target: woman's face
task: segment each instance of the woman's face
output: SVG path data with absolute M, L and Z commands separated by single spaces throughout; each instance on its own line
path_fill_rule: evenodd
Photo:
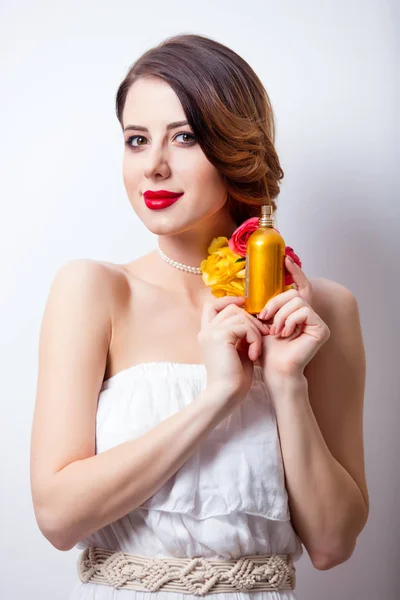
M 207 227 L 206 219 L 221 210 L 227 200 L 227 192 L 221 176 L 213 165 L 209 162 L 194 137 L 193 131 L 187 123 L 167 129 L 168 125 L 175 122 L 187 122 L 181 103 L 172 88 L 160 78 L 143 78 L 136 81 L 129 90 L 122 116 L 125 144 L 123 164 L 123 178 L 129 201 L 138 216 L 149 230 L 156 234 L 179 233 L 197 226 Z M 148 190 L 155 191 L 162 190 L 183 193 L 177 202 L 166 208 L 159 210 L 151 210 L 145 204 L 143 194 Z

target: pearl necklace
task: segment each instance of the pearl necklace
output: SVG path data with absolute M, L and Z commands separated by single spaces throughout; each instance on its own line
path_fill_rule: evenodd
M 177 261 L 171 259 L 164 254 L 157 242 L 157 248 L 158 252 L 163 260 L 172 266 L 180 270 L 194 274 L 196 274 L 201 275 L 202 273 L 200 267 L 196 267 L 185 265 Z

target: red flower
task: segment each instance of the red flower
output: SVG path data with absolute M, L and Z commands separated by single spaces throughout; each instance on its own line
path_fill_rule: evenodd
M 242 223 L 233 233 L 231 237 L 228 241 L 228 245 L 232 251 L 244 257 L 246 256 L 246 247 L 249 236 L 258 228 L 259 217 L 251 217 Z
M 233 233 L 231 237 L 228 241 L 229 249 L 243 257 L 247 256 L 246 255 L 247 242 L 250 236 L 258 227 L 259 217 L 251 217 L 242 223 Z M 285 255 L 291 256 L 297 265 L 301 268 L 302 264 L 299 257 L 294 253 L 293 248 L 286 246 L 285 249 Z M 293 277 L 287 270 L 285 266 L 285 278 L 284 285 L 290 285 L 294 283 Z M 275 227 L 274 229 L 279 233 L 279 232 Z

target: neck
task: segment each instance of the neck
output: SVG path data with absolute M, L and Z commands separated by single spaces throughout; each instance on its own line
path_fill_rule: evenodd
M 209 227 L 197 230 L 193 229 L 171 235 L 159 235 L 157 241 L 159 247 L 166 256 L 170 259 L 189 266 L 199 267 L 201 262 L 208 257 L 208 249 L 211 243 L 214 238 L 223 236 L 229 239 L 237 227 L 237 225 L 232 219 L 223 225 L 219 224 Z
M 204 227 L 204 223 L 195 228 L 175 234 L 158 236 L 158 245 L 162 252 L 170 259 L 188 266 L 200 267 L 201 262 L 208 257 L 208 250 L 213 238 L 223 236 L 229 239 L 237 227 L 237 225 L 230 216 Z M 195 301 L 196 297 L 212 296 L 210 289 L 204 283 L 201 275 L 180 270 L 164 261 L 156 249 L 151 255 L 152 272 L 160 285 L 165 288 L 171 288 L 191 301 Z

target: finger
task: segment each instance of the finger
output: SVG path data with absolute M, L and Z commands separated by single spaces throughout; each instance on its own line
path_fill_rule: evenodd
M 264 335 L 270 331 L 270 325 L 257 318 L 252 315 L 250 315 L 249 314 L 252 324 L 253 322 L 263 336 Z
M 304 300 L 298 295 L 297 295 L 281 307 L 276 313 L 273 320 L 272 331 L 273 335 L 278 334 L 283 328 L 287 322 L 288 317 L 293 313 L 297 311 L 304 306 Z
M 235 321 L 233 324 L 229 323 L 229 325 L 224 325 L 225 332 L 227 340 L 236 347 L 238 342 L 243 339 L 245 339 L 249 346 L 248 355 L 251 360 L 256 360 L 261 350 L 261 337 L 259 333 L 251 324 Z
M 244 296 L 225 296 L 209 302 L 206 302 L 203 308 L 201 320 L 201 327 L 202 327 L 211 322 L 220 311 L 231 304 L 239 305 L 243 304 L 244 300 Z
M 312 320 L 312 312 L 311 308 L 307 306 L 304 306 L 298 310 L 290 315 L 286 321 L 285 325 L 281 333 L 281 337 L 287 337 L 291 335 L 294 331 L 297 326 L 301 326 L 301 329 L 303 329 L 302 325 L 306 323 L 309 324 L 308 321 Z M 313 324 L 317 324 L 316 322 Z
M 261 336 L 259 332 L 255 326 L 251 323 L 249 323 L 249 327 L 246 334 L 246 340 L 249 345 L 248 355 L 251 360 L 256 360 L 260 354 L 262 345 L 261 340 Z
M 310 310 L 308 306 L 304 306 L 298 310 L 290 315 L 287 319 L 281 332 L 281 337 L 287 337 L 291 335 L 296 327 L 301 325 L 306 322 L 310 314 Z
M 311 283 L 301 268 L 293 261 L 292 261 L 287 254 L 285 257 L 285 266 L 293 278 L 295 285 L 296 283 L 297 290 L 304 299 L 311 305 L 312 295 L 312 287 Z
M 241 319 L 241 322 L 250 322 L 259 330 L 262 335 L 264 335 L 269 331 L 269 327 L 261 321 L 257 319 L 239 306 L 235 304 L 229 304 L 214 317 L 213 323 L 217 323 L 224 322 L 229 318 L 230 319 L 232 315 L 237 316 Z
M 257 318 L 263 320 L 270 320 L 280 308 L 290 300 L 300 295 L 296 289 L 290 289 L 273 297 L 268 301 L 263 310 L 258 313 Z
M 247 330 L 246 336 L 242 335 L 250 345 L 249 350 L 249 359 L 256 354 L 256 359 L 260 353 L 262 345 L 261 337 L 267 333 L 264 331 L 260 331 L 255 322 L 250 320 L 245 315 L 235 314 L 223 321 L 224 330 L 236 332 L 238 324 Z M 243 331 L 242 327 L 239 331 Z
M 303 330 L 303 327 L 300 325 L 296 325 L 291 333 L 284 334 L 286 335 L 281 334 L 282 338 L 288 341 L 297 337 L 302 334 Z

